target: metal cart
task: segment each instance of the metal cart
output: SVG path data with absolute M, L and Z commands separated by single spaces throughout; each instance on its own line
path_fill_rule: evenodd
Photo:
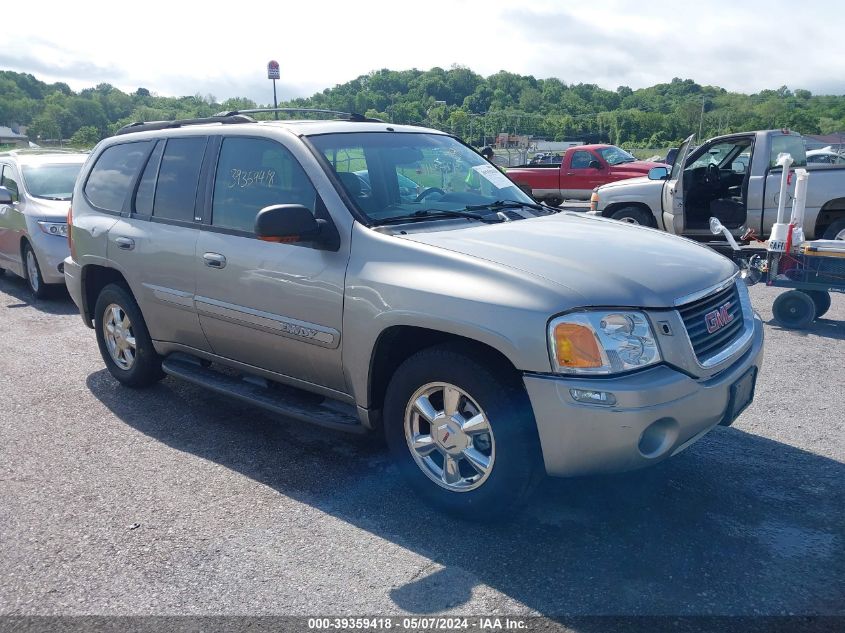
M 845 241 L 828 240 L 804 243 L 798 253 L 788 253 L 768 252 L 766 262 L 765 277 L 766 285 L 791 289 L 778 296 L 772 307 L 774 318 L 784 327 L 798 329 L 805 328 L 828 311 L 831 304 L 831 292 L 845 293 Z

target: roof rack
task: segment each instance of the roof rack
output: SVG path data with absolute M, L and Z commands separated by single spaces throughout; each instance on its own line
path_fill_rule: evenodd
M 252 109 L 235 110 L 219 113 L 215 116 L 224 117 L 250 114 L 261 113 L 271 113 L 275 112 L 296 113 L 298 112 L 320 114 L 330 114 L 342 119 L 354 122 L 369 122 L 384 123 L 382 119 L 368 117 L 358 113 L 352 113 L 325 109 L 303 108 L 258 108 Z
M 83 150 L 67 148 L 38 147 L 40 148 L 21 148 L 5 150 L 0 153 L 5 156 L 31 155 L 54 154 L 71 154 L 88 153 L 88 150 Z
M 254 118 L 238 113 L 224 113 L 214 116 L 191 119 L 173 120 L 168 121 L 134 122 L 123 126 L 115 133 L 118 135 L 136 132 L 174 128 L 193 125 L 199 125 L 213 123 L 229 124 L 250 123 L 256 122 Z

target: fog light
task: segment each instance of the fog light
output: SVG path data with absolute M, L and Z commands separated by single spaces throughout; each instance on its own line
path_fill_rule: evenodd
M 574 389 L 570 389 L 571 396 L 577 401 L 583 403 L 607 405 L 611 406 L 616 404 L 616 397 L 610 392 L 590 390 Z

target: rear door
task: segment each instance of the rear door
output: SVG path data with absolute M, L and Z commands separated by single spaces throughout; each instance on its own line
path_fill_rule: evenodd
M 344 281 L 349 246 L 336 251 L 325 250 L 311 244 L 260 241 L 254 234 L 255 217 L 262 208 L 276 204 L 302 204 L 322 219 L 328 216 L 313 184 L 289 148 L 277 140 L 245 136 L 223 137 L 216 163 L 209 217 L 199 239 L 195 264 L 197 283 L 196 303 L 203 329 L 215 354 L 289 377 L 294 384 L 300 381 L 342 393 L 346 392 L 341 360 L 341 339 Z M 360 184 L 360 177 L 350 173 L 350 177 Z
M 199 222 L 195 219 L 204 191 L 200 184 L 207 141 L 206 136 L 186 136 L 147 142 L 135 168 L 140 175 L 133 175 L 131 188 L 135 193 L 124 205 L 122 215 L 110 230 L 108 237 L 108 257 L 124 274 L 141 309 L 152 338 L 157 341 L 172 342 L 207 351 L 209 347 L 201 328 L 193 302 L 196 285 L 194 265 Z M 121 147 L 113 146 L 103 154 L 92 172 L 92 178 L 110 150 Z
M 681 144 L 670 174 L 662 189 L 662 205 L 664 226 L 668 232 L 678 235 L 683 235 L 685 226 L 684 217 L 684 166 L 695 135 L 691 135 Z

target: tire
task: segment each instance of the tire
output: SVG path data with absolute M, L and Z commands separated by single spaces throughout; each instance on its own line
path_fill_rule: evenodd
M 135 388 L 147 387 L 160 380 L 164 375 L 161 366 L 161 357 L 156 353 L 140 309 L 129 291 L 121 285 L 109 284 L 102 289 L 97 299 L 95 309 L 95 331 L 100 352 L 108 370 L 123 385 Z
M 543 202 L 548 206 L 557 207 L 561 205 L 563 201 L 563 199 L 559 197 L 546 197 Z
M 29 242 L 24 242 L 21 252 L 22 256 L 24 277 L 34 298 L 39 299 L 43 299 L 47 297 L 49 293 L 48 288 L 43 279 L 37 257 Z
M 818 290 L 804 290 L 803 292 L 811 298 L 815 306 L 815 318 L 817 319 L 824 315 L 829 309 L 831 305 L 831 297 L 830 292 Z
M 845 218 L 842 218 L 835 221 L 827 227 L 823 235 L 823 239 L 830 239 L 845 240 Z
M 790 290 L 778 296 L 774 302 L 772 307 L 774 318 L 784 327 L 791 329 L 803 329 L 809 326 L 816 317 L 816 308 L 813 299 L 803 291 L 795 290 Z
M 454 345 L 442 345 L 423 350 L 407 359 L 396 371 L 388 387 L 384 410 L 385 435 L 390 450 L 409 486 L 429 503 L 442 510 L 465 519 L 484 520 L 498 518 L 523 502 L 542 475 L 542 461 L 534 416 L 522 383 L 496 359 L 474 353 L 471 348 Z M 446 389 L 457 404 L 454 415 L 447 416 Z M 436 429 L 427 419 L 434 419 L 444 424 Z M 421 450 L 410 448 L 416 436 Z
M 651 227 L 655 226 L 652 214 L 641 207 L 631 206 L 626 206 L 612 213 L 610 217 L 616 220 L 636 225 Z

